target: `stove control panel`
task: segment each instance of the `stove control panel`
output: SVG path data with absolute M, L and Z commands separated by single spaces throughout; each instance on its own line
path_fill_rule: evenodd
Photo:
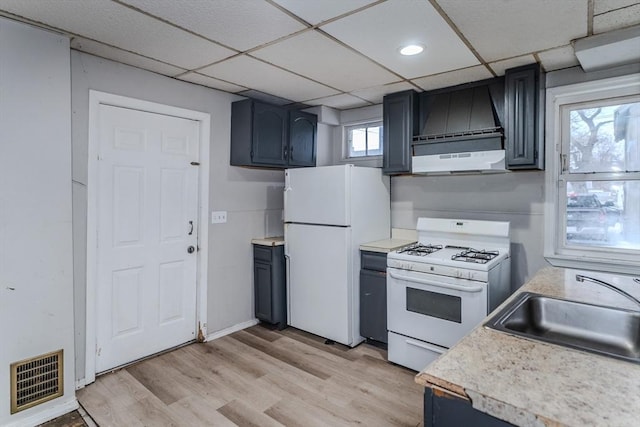
M 394 268 L 401 270 L 419 272 L 470 280 L 485 282 L 488 280 L 488 271 L 483 271 L 459 268 L 449 266 L 434 264 L 412 262 L 403 260 L 388 258 L 387 261 L 387 267 Z

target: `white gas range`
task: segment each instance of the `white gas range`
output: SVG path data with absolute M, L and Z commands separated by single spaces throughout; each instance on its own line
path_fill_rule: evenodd
M 418 243 L 387 254 L 387 293 L 388 357 L 389 361 L 420 371 L 469 332 L 510 294 L 510 253 L 509 222 L 420 218 L 417 223 Z

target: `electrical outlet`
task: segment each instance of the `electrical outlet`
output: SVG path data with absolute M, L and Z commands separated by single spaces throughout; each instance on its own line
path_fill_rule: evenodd
M 211 214 L 211 222 L 212 224 L 221 223 L 226 223 L 227 221 L 227 211 L 212 211 Z

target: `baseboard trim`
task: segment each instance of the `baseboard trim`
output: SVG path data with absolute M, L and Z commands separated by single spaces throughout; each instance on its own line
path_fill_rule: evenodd
M 214 340 L 230 334 L 247 328 L 255 325 L 259 323 L 259 319 L 254 319 L 249 321 L 243 322 L 210 334 L 206 336 L 206 341 Z
M 24 418 L 17 419 L 17 420 L 4 425 L 6 427 L 15 427 L 36 426 L 78 409 L 79 405 L 74 396 L 71 400 L 40 411 Z M 19 414 L 15 417 L 18 418 Z

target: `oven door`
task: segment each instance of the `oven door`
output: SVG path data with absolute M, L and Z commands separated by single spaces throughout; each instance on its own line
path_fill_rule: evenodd
M 487 314 L 487 283 L 426 273 L 389 268 L 387 268 L 387 296 L 388 330 L 397 333 L 449 348 L 481 322 Z

